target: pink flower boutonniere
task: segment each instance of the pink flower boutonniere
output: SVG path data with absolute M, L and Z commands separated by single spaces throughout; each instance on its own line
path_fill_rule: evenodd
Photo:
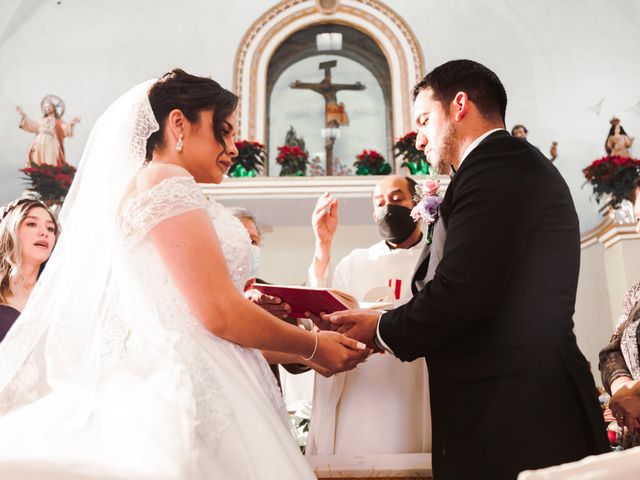
M 439 215 L 439 207 L 443 200 L 439 193 L 440 184 L 438 180 L 425 180 L 423 183 L 416 186 L 416 195 L 414 198 L 417 202 L 411 213 L 412 218 L 416 221 L 422 220 L 428 225 L 427 242 L 431 243 L 434 225 Z

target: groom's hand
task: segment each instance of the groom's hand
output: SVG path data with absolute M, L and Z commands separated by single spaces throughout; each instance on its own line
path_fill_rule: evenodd
M 378 311 L 369 309 L 357 309 L 355 310 L 347 310 L 336 312 L 326 315 L 322 315 L 322 319 L 331 323 L 333 329 L 350 337 L 364 343 L 370 348 L 374 349 L 376 348 L 374 340 L 376 333 L 378 321 L 382 313 Z

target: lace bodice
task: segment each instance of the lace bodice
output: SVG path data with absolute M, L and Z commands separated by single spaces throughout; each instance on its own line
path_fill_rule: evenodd
M 123 249 L 135 271 L 131 273 L 146 294 L 149 302 L 159 314 L 162 325 L 166 330 L 171 343 L 187 366 L 188 382 L 192 384 L 199 423 L 196 428 L 199 435 L 212 447 L 216 447 L 220 436 L 228 424 L 231 409 L 220 384 L 215 365 L 211 366 L 206 357 L 208 352 L 201 345 L 202 337 L 206 337 L 208 342 L 214 342 L 220 350 L 231 350 L 244 357 L 248 357 L 256 367 L 266 395 L 276 408 L 283 411 L 284 403 L 273 376 L 259 351 L 242 347 L 212 335 L 190 311 L 183 297 L 174 284 L 159 256 L 146 236 L 155 225 L 172 217 L 200 209 L 206 210 L 214 226 L 233 284 L 241 292 L 250 272 L 251 252 L 249 235 L 241 222 L 223 206 L 212 199 L 207 199 L 192 177 L 171 177 L 160 182 L 152 188 L 125 203 L 118 221 L 122 237 Z M 127 335 L 123 332 L 114 338 L 126 339 Z M 110 344 L 107 351 L 121 351 Z

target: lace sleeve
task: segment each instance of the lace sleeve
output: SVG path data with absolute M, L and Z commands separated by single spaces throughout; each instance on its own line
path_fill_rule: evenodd
M 621 323 L 629 316 L 632 310 L 635 306 L 640 300 L 640 281 L 630 287 L 627 291 L 625 297 L 623 304 L 623 311 L 621 317 Z
M 152 188 L 129 200 L 124 205 L 120 217 L 119 222 L 125 246 L 130 248 L 142 240 L 153 227 L 166 219 L 186 213 L 193 210 L 207 208 L 207 200 L 200 188 L 192 177 L 178 176 L 164 179 Z

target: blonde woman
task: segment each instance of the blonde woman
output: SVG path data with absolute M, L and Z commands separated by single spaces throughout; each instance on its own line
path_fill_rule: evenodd
M 6 206 L 2 214 L 2 218 L 0 222 L 0 342 L 3 339 L 24 307 L 39 275 L 48 259 L 55 244 L 58 233 L 58 226 L 56 220 L 43 203 L 38 200 L 28 199 L 21 199 Z

